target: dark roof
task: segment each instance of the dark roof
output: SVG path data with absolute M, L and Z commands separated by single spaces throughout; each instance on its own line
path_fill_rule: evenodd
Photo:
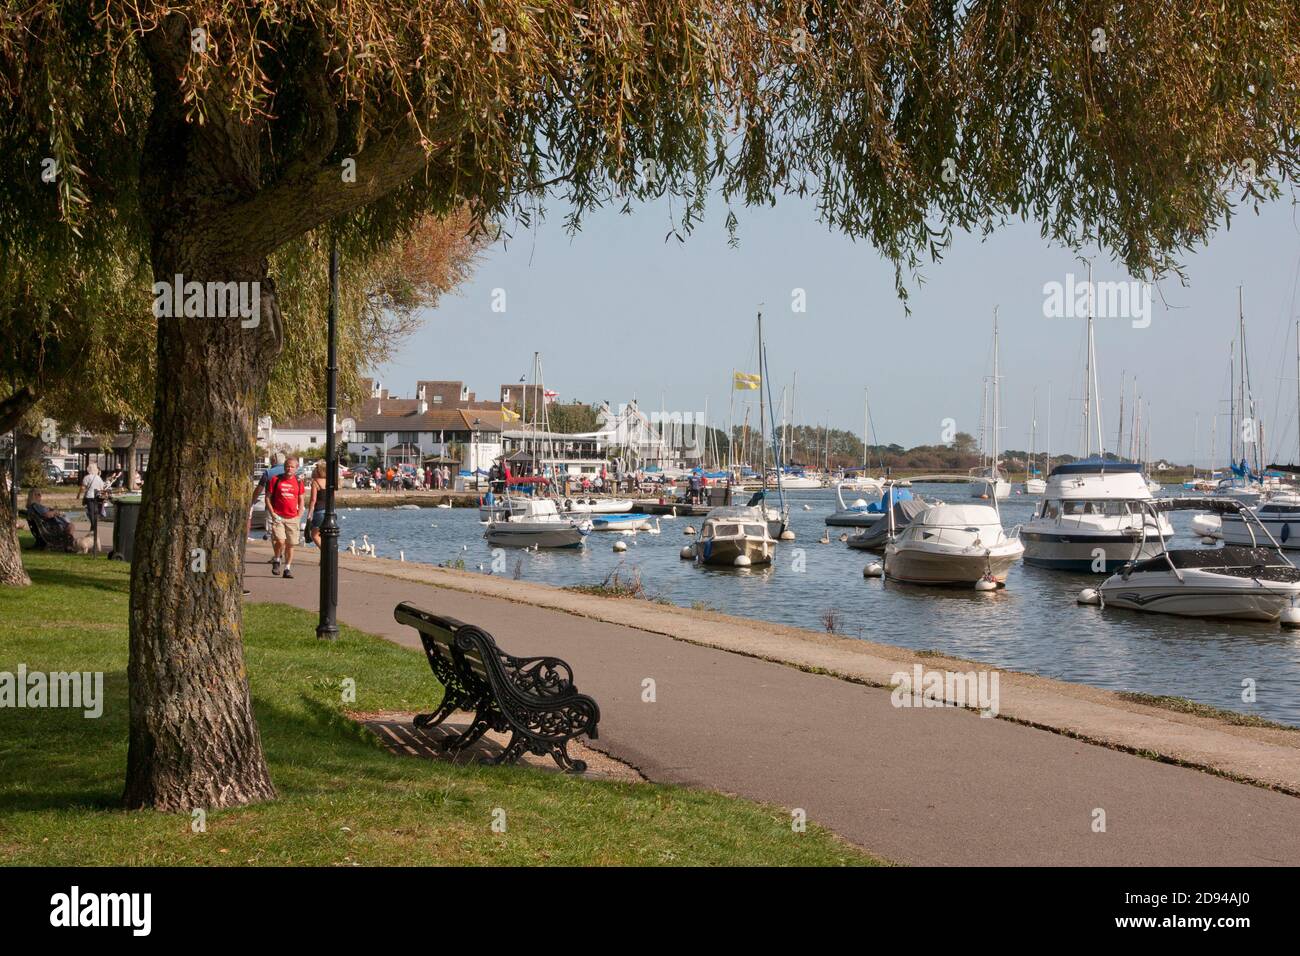
M 1068 463 L 1059 464 L 1052 469 L 1048 476 L 1076 474 L 1094 474 L 1102 472 L 1121 473 L 1140 473 L 1144 470 L 1141 463 L 1104 460 L 1097 458 L 1091 458 Z
M 499 409 L 461 409 L 437 408 L 431 405 L 421 414 L 418 400 L 397 399 L 369 400 L 363 410 L 355 419 L 356 432 L 434 432 L 500 431 L 502 417 Z

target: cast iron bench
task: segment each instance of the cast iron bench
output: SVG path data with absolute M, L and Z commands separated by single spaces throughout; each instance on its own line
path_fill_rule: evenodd
M 434 713 L 417 715 L 412 723 L 418 728 L 436 726 L 457 710 L 474 711 L 474 720 L 468 728 L 443 746 L 454 754 L 473 744 L 489 730 L 512 733 L 508 743 L 493 763 L 515 763 L 526 751 L 541 756 L 549 754 L 563 770 L 580 774 L 587 769 L 584 761 L 572 759 L 567 752 L 568 741 L 582 734 L 596 740 L 599 709 L 593 698 L 575 691 L 570 665 L 555 657 L 514 657 L 502 651 L 488 632 L 448 617 L 437 616 L 404 602 L 395 607 L 394 619 L 417 630 L 433 673 L 445 688 L 442 702 Z

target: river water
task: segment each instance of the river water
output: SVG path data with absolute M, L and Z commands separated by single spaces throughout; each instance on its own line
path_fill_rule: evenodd
M 505 575 L 552 585 L 599 585 L 613 572 L 639 575 L 648 597 L 822 631 L 832 619 L 837 633 L 920 650 L 924 649 L 1053 678 L 1107 688 L 1175 696 L 1300 726 L 1300 632 L 1286 632 L 1274 624 L 1206 621 L 1077 605 L 1079 589 L 1097 584 L 1102 577 L 1050 571 L 1017 564 L 1010 573 L 1006 588 L 992 593 L 919 587 L 863 578 L 862 569 L 874 557 L 838 542 L 842 529 L 832 527 L 830 544 L 819 544 L 825 516 L 838 508 L 833 489 L 786 493 L 797 541 L 780 543 L 773 566 L 760 569 L 704 568 L 679 558 L 679 550 L 691 540 L 682 531 L 700 519 L 660 519 L 660 535 L 592 533 L 581 550 L 505 551 Z M 492 572 L 493 557 L 475 509 L 394 509 L 360 508 L 340 511 L 341 548 L 367 534 L 380 557 L 436 564 L 462 561 L 468 571 Z M 1010 528 L 1029 519 L 1037 499 L 1014 495 L 1002 504 L 1003 523 Z M 1196 544 L 1188 530 L 1191 512 L 1175 512 L 1176 547 Z M 963 500 L 967 489 L 949 485 L 915 489 L 930 497 Z M 1253 680 L 1255 701 L 1243 701 L 1243 691 Z M 612 552 L 616 539 L 628 542 L 625 554 Z

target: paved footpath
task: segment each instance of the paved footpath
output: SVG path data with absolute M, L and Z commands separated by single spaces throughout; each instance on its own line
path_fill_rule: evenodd
M 708 788 L 797 809 L 853 842 L 898 863 L 940 865 L 1300 865 L 1300 797 L 1098 746 L 1057 733 L 956 708 L 895 708 L 889 691 L 760 659 L 767 651 L 736 653 L 680 639 L 703 615 L 638 602 L 594 598 L 534 585 L 387 561 L 343 557 L 339 589 L 339 620 L 407 646 L 419 647 L 413 630 L 396 624 L 391 611 L 402 601 L 483 626 L 514 655 L 555 654 L 572 663 L 580 689 L 596 698 L 603 712 L 597 748 L 636 767 L 652 781 Z M 1021 707 L 1070 714 L 1121 733 L 1168 732 L 1183 746 L 1242 753 L 1248 764 L 1290 780 L 1299 749 L 1284 732 L 1256 733 L 1105 704 L 1104 692 L 1004 674 L 1002 696 Z M 313 550 L 296 557 L 295 579 L 287 582 L 270 574 L 268 546 L 249 542 L 246 582 L 252 601 L 276 601 L 310 609 L 317 607 L 318 579 Z M 818 648 L 819 635 L 718 617 L 707 633 L 752 632 L 758 649 L 779 636 L 794 660 Z M 577 609 L 594 601 L 646 623 L 636 627 L 595 619 L 605 611 L 573 613 L 546 607 L 548 595 Z M 655 679 L 656 702 L 642 702 L 643 679 Z M 882 646 L 855 642 L 865 661 Z M 908 652 L 892 648 L 900 657 L 879 665 L 897 668 Z M 1093 832 L 1098 811 L 1104 811 L 1105 832 Z M 446 587 L 412 579 L 444 580 Z M 828 655 L 837 648 L 823 637 Z

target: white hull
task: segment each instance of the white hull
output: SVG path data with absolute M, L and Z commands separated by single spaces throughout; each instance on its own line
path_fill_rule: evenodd
M 594 514 L 623 514 L 632 511 L 635 503 L 630 499 L 596 499 L 592 501 L 565 499 L 563 510 L 567 513 Z
M 989 574 L 1000 584 L 1004 584 L 1009 570 L 1021 557 L 1024 548 L 1017 542 L 1010 542 L 995 549 L 971 549 L 951 550 L 940 548 L 900 548 L 896 543 L 886 547 L 884 567 L 886 577 L 907 583 L 941 585 L 973 585 Z
M 972 482 L 971 497 L 978 499 L 988 499 L 991 490 L 998 499 L 1004 499 L 1009 497 L 1011 493 L 1011 484 L 1004 479 L 999 478 L 991 482 L 979 481 Z
M 489 525 L 485 537 L 492 547 L 510 547 L 567 548 L 580 547 L 587 532 L 580 527 L 561 522 L 534 522 L 515 520 L 507 522 L 495 522 Z
M 1225 545 L 1238 545 L 1260 547 L 1272 546 L 1261 530 L 1253 522 L 1249 524 L 1237 515 L 1230 514 L 1223 517 L 1217 535 L 1211 534 L 1204 535 L 1220 537 Z M 1273 519 L 1260 517 L 1260 522 L 1276 542 L 1285 550 L 1300 550 L 1300 512 L 1286 518 Z M 1253 530 L 1254 541 L 1250 538 Z
M 633 531 L 648 530 L 652 528 L 651 517 L 643 514 L 631 514 L 627 515 L 621 515 L 599 516 L 592 519 L 593 531 Z
M 1026 480 L 1024 484 L 1024 493 L 1031 495 L 1042 495 L 1046 490 L 1046 480 L 1038 478 L 1032 478 Z
M 1132 575 L 1126 582 L 1121 575 L 1113 575 L 1100 588 L 1105 606 L 1188 617 L 1275 621 L 1294 596 L 1300 596 L 1300 585 L 1273 581 L 1260 583 L 1248 578 L 1232 577 L 1184 568 L 1182 582 L 1171 572 L 1147 572 Z

